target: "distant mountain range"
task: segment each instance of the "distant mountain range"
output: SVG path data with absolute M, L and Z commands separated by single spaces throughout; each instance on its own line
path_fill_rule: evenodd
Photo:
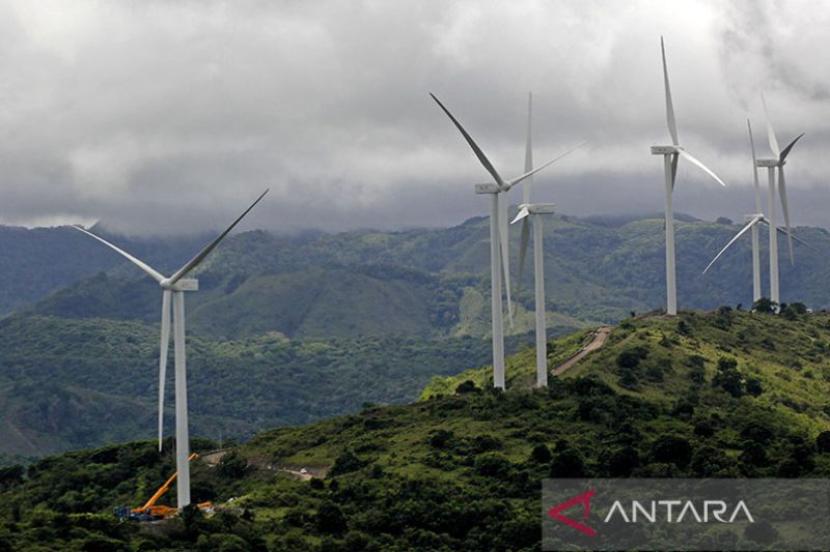
M 432 374 L 449 375 L 482 365 L 489 360 L 489 256 L 487 218 L 473 218 L 456 227 L 395 232 L 357 231 L 335 234 L 309 233 L 285 236 L 255 230 L 231 236 L 199 270 L 200 290 L 187 300 L 194 433 L 243 437 L 262 427 L 298 423 L 354 410 L 365 402 L 398 402 L 414 399 Z M 6 429 L 0 427 L 0 452 L 29 455 L 153 435 L 160 299 L 156 284 L 101 245 L 68 228 L 27 230 L 0 226 L 0 311 L 7 315 L 0 325 L 0 399 Z M 556 215 L 547 222 L 545 239 L 548 321 L 553 335 L 659 308 L 664 302 L 663 220 L 656 218 L 575 218 Z M 709 310 L 719 305 L 752 302 L 749 240 L 730 252 L 705 278 L 700 272 L 739 226 L 682 218 L 677 228 L 679 307 Z M 830 304 L 830 235 L 823 229 L 798 227 L 797 232 L 812 248 L 797 246 L 795 266 L 785 261 L 786 245 L 782 243 L 782 298 L 820 309 Z M 209 235 L 178 240 L 107 237 L 164 271 L 174 270 L 197 251 Z M 517 312 L 511 340 L 513 348 L 529 341 L 532 327 L 532 282 L 529 274 L 516 294 Z M 518 233 L 514 231 L 512 252 L 514 270 L 518 254 Z

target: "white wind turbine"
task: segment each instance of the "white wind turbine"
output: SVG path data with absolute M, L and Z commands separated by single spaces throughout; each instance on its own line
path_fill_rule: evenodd
M 674 227 L 672 197 L 677 171 L 678 158 L 682 157 L 699 168 L 721 185 L 725 186 L 724 182 L 711 170 L 680 146 L 671 95 L 664 44 L 661 36 L 661 48 L 666 102 L 667 124 L 672 140 L 672 146 L 651 146 L 651 154 L 664 156 L 665 188 L 666 193 L 665 208 L 666 262 L 667 315 L 677 315 L 675 252 Z
M 500 196 L 509 191 L 512 187 L 542 170 L 563 156 L 552 159 L 536 169 L 528 171 L 516 178 L 504 180 L 496 170 L 484 153 L 460 123 L 434 94 L 429 93 L 433 99 L 456 126 L 482 165 L 494 180 L 494 184 L 477 184 L 474 191 L 478 194 L 489 194 L 492 198 L 490 222 L 491 266 L 491 299 L 493 354 L 494 387 L 504 389 L 505 385 L 503 321 L 502 302 L 502 272 L 505 276 L 507 289 L 509 290 L 509 272 L 506 252 L 507 230 L 502 221 L 506 221 L 506 216 L 501 205 Z
M 766 120 L 769 146 L 774 158 L 759 159 L 755 162 L 757 167 L 766 167 L 768 171 L 769 192 L 768 199 L 769 223 L 769 250 L 770 272 L 770 298 L 773 303 L 780 304 L 779 276 L 776 211 L 775 206 L 776 185 L 775 169 L 778 168 L 778 190 L 788 238 L 788 245 L 790 261 L 794 263 L 793 248 L 793 236 L 791 231 L 785 180 L 784 167 L 788 155 L 796 143 L 805 133 L 800 134 L 787 145 L 784 149 L 780 150 L 777 139 L 769 118 L 763 94 L 761 95 Z
M 530 193 L 533 180 L 530 176 L 523 184 L 523 202 L 519 207 L 519 211 L 511 224 L 522 221 L 519 261 L 519 269 L 517 285 L 521 284 L 524 266 L 530 234 L 529 223 L 532 218 L 533 229 L 534 261 L 536 363 L 537 387 L 546 387 L 548 383 L 545 292 L 544 279 L 543 219 L 541 215 L 554 213 L 554 204 L 548 203 L 530 203 Z M 533 170 L 532 149 L 532 94 L 528 95 L 528 112 L 525 163 L 524 169 L 526 173 Z
M 757 302 L 762 296 L 760 259 L 759 224 L 769 225 L 768 219 L 764 216 L 761 206 L 761 193 L 758 175 L 758 164 L 750 122 L 747 118 L 747 125 L 753 164 L 753 177 L 755 197 L 755 213 L 745 216 L 746 224 L 719 252 L 706 267 L 702 274 L 706 274 L 715 263 L 742 235 L 751 230 L 752 261 L 753 277 L 753 302 Z M 792 237 L 790 233 L 779 228 L 777 230 Z M 805 243 L 795 236 L 794 240 Z
M 184 291 L 198 291 L 198 280 L 187 277 L 266 194 L 266 190 L 223 232 L 176 272 L 168 278 L 142 261 L 102 238 L 79 226 L 73 227 L 111 248 L 137 266 L 158 283 L 162 289 L 161 341 L 159 365 L 159 414 L 158 427 L 159 451 L 162 445 L 163 420 L 167 356 L 170 337 L 170 314 L 172 297 L 175 373 L 176 454 L 177 478 L 177 505 L 180 509 L 190 504 L 189 437 L 186 372 L 185 325 Z

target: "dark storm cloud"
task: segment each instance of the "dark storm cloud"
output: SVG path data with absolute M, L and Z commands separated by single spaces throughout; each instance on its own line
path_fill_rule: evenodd
M 676 209 L 709 218 L 723 214 L 737 218 L 752 206 L 744 118 L 753 115 L 759 149 L 766 150 L 758 92 L 763 86 L 781 142 L 804 129 L 809 133 L 791 159 L 790 176 L 795 222 L 825 224 L 820 206 L 829 200 L 824 182 L 830 164 L 821 153 L 830 142 L 826 101 L 830 77 L 818 68 L 828 67 L 830 9 L 814 3 L 734 2 L 369 2 L 28 2 L 20 0 L 0 3 L 0 223 L 33 224 L 101 220 L 115 229 L 138 233 L 199 230 L 220 225 L 266 186 L 273 191 L 248 224 L 272 229 L 422 226 L 450 224 L 487 210 L 484 200 L 473 195 L 471 185 L 487 178 L 457 133 L 426 94 L 436 92 L 474 134 L 503 173 L 513 175 L 522 169 L 526 91 L 535 91 L 535 153 L 538 163 L 587 138 L 591 143 L 537 180 L 535 196 L 573 214 L 659 210 L 663 206 L 660 160 L 649 155 L 648 146 L 667 141 L 659 60 L 659 35 L 665 35 L 682 142 L 733 185 L 722 191 L 688 167 L 681 169 Z

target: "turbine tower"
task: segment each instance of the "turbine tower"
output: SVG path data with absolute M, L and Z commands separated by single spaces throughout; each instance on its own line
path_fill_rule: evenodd
M 476 184 L 474 193 L 491 195 L 490 237 L 491 253 L 491 303 L 494 383 L 494 387 L 505 389 L 504 340 L 502 298 L 502 273 L 504 273 L 508 290 L 509 286 L 506 250 L 507 230 L 502 222 L 507 218 L 501 205 L 503 198 L 500 197 L 517 184 L 537 173 L 567 154 L 561 155 L 532 170 L 512 179 L 504 180 L 478 145 L 460 123 L 434 94 L 429 94 L 450 119 L 462 135 L 482 165 L 493 178 L 494 184 Z
M 788 155 L 796 143 L 805 133 L 800 134 L 787 145 L 784 149 L 780 150 L 776 136 L 768 115 L 765 99 L 762 93 L 761 97 L 766 120 L 769 146 L 774 157 L 756 160 L 756 167 L 767 167 L 769 187 L 768 199 L 769 227 L 770 296 L 771 301 L 780 305 L 779 272 L 776 209 L 775 204 L 776 186 L 775 169 L 778 168 L 778 188 L 788 241 L 788 246 L 790 262 L 794 263 L 793 246 L 793 238 L 791 230 L 786 189 L 784 167 Z
M 162 446 L 163 420 L 167 356 L 170 337 L 170 312 L 172 299 L 172 308 L 175 372 L 176 455 L 177 475 L 177 507 L 180 509 L 190 504 L 189 435 L 187 397 L 186 368 L 184 292 L 198 291 L 198 280 L 185 277 L 193 271 L 266 194 L 267 189 L 223 232 L 176 272 L 168 278 L 145 263 L 104 239 L 79 226 L 72 227 L 109 247 L 137 266 L 158 283 L 162 289 L 161 337 L 159 367 L 159 411 L 158 428 L 159 452 Z
M 531 176 L 522 184 L 523 190 L 523 202 L 519 207 L 519 211 L 512 223 L 522 222 L 517 286 L 521 285 L 524 266 L 530 234 L 529 223 L 532 218 L 533 232 L 533 240 L 535 299 L 536 376 L 536 387 L 548 387 L 545 292 L 544 279 L 543 219 L 541 215 L 554 213 L 554 204 L 530 203 L 532 180 Z M 526 173 L 533 170 L 532 151 L 532 94 L 528 95 L 528 112 L 525 163 L 524 169 Z
M 702 170 L 722 186 L 726 185 L 716 174 L 680 146 L 675 118 L 669 82 L 664 44 L 661 36 L 661 48 L 666 104 L 667 124 L 672 140 L 672 146 L 651 146 L 652 155 L 662 155 L 664 159 L 665 187 L 666 194 L 665 205 L 666 263 L 666 286 L 667 294 L 666 311 L 668 315 L 677 315 L 674 225 L 672 199 L 677 171 L 678 159 L 682 157 Z

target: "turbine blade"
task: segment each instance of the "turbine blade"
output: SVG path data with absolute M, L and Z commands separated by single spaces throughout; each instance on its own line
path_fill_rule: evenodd
M 503 187 L 505 183 L 490 161 L 473 139 L 460 123 L 434 94 L 430 93 L 430 95 L 450 119 L 461 133 L 469 145 L 480 162 L 491 175 L 499 186 Z
M 762 103 L 765 116 L 767 129 L 768 139 L 770 149 L 775 157 L 780 157 L 780 150 L 778 142 L 773 128 L 770 120 L 763 92 L 761 94 Z
M 532 93 L 528 93 L 528 105 L 527 128 L 526 145 L 524 171 L 529 174 L 533 169 L 532 142 Z M 527 204 L 530 203 L 530 193 L 533 182 L 532 175 L 523 186 L 523 203 Z
M 762 211 L 761 200 L 761 193 L 758 174 L 757 160 L 750 120 L 747 117 L 747 122 L 748 132 L 752 155 L 753 173 L 753 178 L 755 194 L 755 203 L 756 213 L 760 213 Z
M 763 219 L 762 215 L 757 215 L 738 232 L 720 251 L 707 266 L 702 273 L 705 275 L 714 264 L 726 251 L 733 244 L 753 226 Z
M 500 206 L 499 233 L 501 253 L 503 276 L 507 306 L 508 321 L 511 328 L 513 328 L 513 314 L 509 262 L 509 242 L 508 211 L 508 202 L 506 196 L 502 194 Z
M 527 207 L 523 206 L 519 211 L 515 217 L 511 222 L 511 224 L 514 224 L 519 221 L 525 218 L 529 215 L 529 211 Z
M 675 186 L 677 174 L 678 164 L 679 155 L 676 153 L 671 155 L 671 171 L 672 175 L 671 188 L 673 192 Z
M 791 264 L 794 264 L 794 255 L 793 242 L 788 205 L 785 178 L 785 174 L 783 165 L 778 165 L 779 181 L 779 192 L 788 240 L 788 247 L 790 260 Z
M 674 145 L 679 145 L 679 141 L 673 105 L 669 81 L 667 66 L 665 48 L 663 38 L 661 35 L 661 45 L 662 61 L 664 77 L 667 121 L 668 128 Z
M 779 226 L 776 226 L 776 230 L 782 234 L 791 236 L 794 241 L 799 243 L 817 252 L 817 249 L 814 245 L 807 241 L 799 237 L 792 232 L 789 232 L 785 229 Z M 764 217 L 759 221 L 764 225 L 768 227 L 770 222 Z
M 517 285 L 517 292 L 521 287 L 528 245 L 529 243 L 529 217 L 525 216 L 523 219 L 521 232 L 519 266 Z
M 159 365 L 159 401 L 158 424 L 158 444 L 160 453 L 162 449 L 163 433 L 164 406 L 166 375 L 166 369 L 168 357 L 168 350 L 170 338 L 170 317 L 171 309 L 170 302 L 172 292 L 166 289 L 163 291 L 161 325 L 161 335 Z
M 801 133 L 801 134 L 797 136 L 794 140 L 787 145 L 781 153 L 779 157 L 779 162 L 783 163 L 785 161 L 791 150 L 799 139 L 803 137 L 805 133 Z
M 244 212 L 213 241 L 205 247 L 194 257 L 183 266 L 175 273 L 170 277 L 170 285 L 174 284 L 201 263 L 204 259 L 226 236 L 262 199 L 268 193 L 269 189 L 266 189 Z
M 555 162 L 562 159 L 586 144 L 588 142 L 583 142 L 570 149 L 558 156 L 545 163 L 539 167 L 523 174 L 509 181 L 506 185 L 508 190 L 517 184 L 539 172 Z
M 686 151 L 684 150 L 678 150 L 680 156 L 687 160 L 698 167 L 702 170 L 718 183 L 722 186 L 726 187 L 726 184 L 711 170 L 707 167 L 701 162 Z
M 139 259 L 126 252 L 108 241 L 100 237 L 77 225 L 76 225 L 71 227 L 93 238 L 107 246 L 121 255 L 144 271 L 148 275 L 160 283 L 165 279 L 163 275 Z

